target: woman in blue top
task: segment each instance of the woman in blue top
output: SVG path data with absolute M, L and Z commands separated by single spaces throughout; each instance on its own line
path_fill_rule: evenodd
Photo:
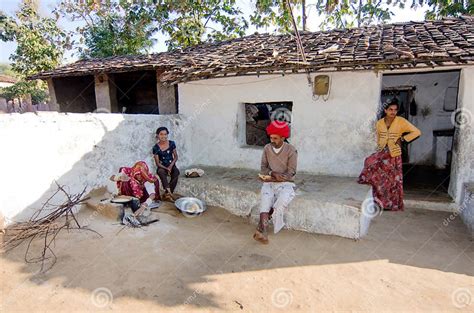
M 173 193 L 176 187 L 180 173 L 175 163 L 178 159 L 178 156 L 175 142 L 168 139 L 169 130 L 165 127 L 159 127 L 156 132 L 157 143 L 153 146 L 153 154 L 155 162 L 157 166 L 157 173 L 162 183 L 165 193 L 163 196 L 163 200 L 174 201 Z M 170 180 L 168 182 L 168 176 L 170 176 Z

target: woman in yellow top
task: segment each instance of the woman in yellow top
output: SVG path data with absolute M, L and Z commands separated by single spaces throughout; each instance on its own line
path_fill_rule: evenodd
M 376 210 L 384 210 L 403 211 L 404 207 L 403 202 L 403 175 L 401 153 L 402 155 L 401 142 L 410 142 L 419 137 L 422 132 L 404 118 L 396 115 L 400 106 L 395 98 L 384 107 L 385 116 L 376 122 L 376 127 L 378 151 L 365 159 L 364 167 L 359 177 L 358 182 L 362 184 L 368 184 L 372 186 L 372 191 L 374 203 L 378 208 Z

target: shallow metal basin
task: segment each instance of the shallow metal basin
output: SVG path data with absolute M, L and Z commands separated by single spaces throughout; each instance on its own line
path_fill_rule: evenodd
M 178 198 L 174 203 L 178 210 L 182 212 L 184 216 L 197 216 L 203 213 L 207 208 L 204 202 L 197 198 L 189 197 Z

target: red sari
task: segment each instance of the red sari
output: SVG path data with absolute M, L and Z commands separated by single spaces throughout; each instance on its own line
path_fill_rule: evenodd
M 358 183 L 371 185 L 374 202 L 381 206 L 384 210 L 400 211 L 404 211 L 403 196 L 403 179 L 402 160 L 401 156 L 391 157 L 387 147 L 383 149 L 383 150 L 375 153 L 366 158 L 364 163 L 364 167 L 358 179 Z
M 155 200 L 160 200 L 159 186 L 159 182 L 157 177 L 150 172 L 148 167 L 146 163 L 140 160 L 131 167 L 120 167 L 119 172 L 126 174 L 129 178 L 129 180 L 124 182 L 120 181 L 117 182 L 117 187 L 121 195 L 132 196 L 140 199 L 140 203 L 144 202 L 148 199 L 149 195 L 145 187 L 145 182 L 153 183 L 155 187 Z

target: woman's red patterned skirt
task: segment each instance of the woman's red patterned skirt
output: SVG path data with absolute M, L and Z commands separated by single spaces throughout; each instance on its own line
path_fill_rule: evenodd
M 366 158 L 364 163 L 364 167 L 358 179 L 358 183 L 371 185 L 374 202 L 381 206 L 385 210 L 400 211 L 404 211 L 403 198 L 403 179 L 402 160 L 401 156 L 391 157 L 387 147 L 381 151 L 373 154 Z

